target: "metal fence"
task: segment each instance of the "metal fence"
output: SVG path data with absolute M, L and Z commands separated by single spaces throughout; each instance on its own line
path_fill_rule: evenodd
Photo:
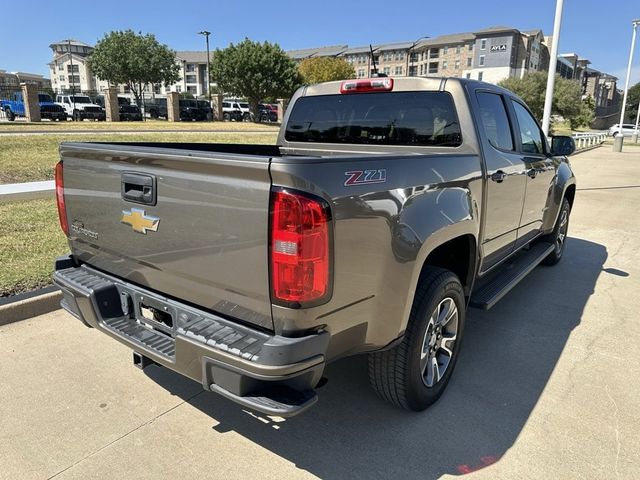
M 607 138 L 607 134 L 602 132 L 581 132 L 573 134 L 573 137 L 576 144 L 576 151 L 580 151 L 593 148 L 598 146 L 605 142 Z

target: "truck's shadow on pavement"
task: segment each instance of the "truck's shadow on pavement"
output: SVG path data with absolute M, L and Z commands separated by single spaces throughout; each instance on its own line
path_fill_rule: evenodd
M 368 385 L 366 357 L 358 357 L 341 360 L 327 368 L 328 384 L 319 390 L 320 399 L 317 405 L 303 415 L 278 423 L 261 421 L 234 404 L 214 394 L 199 394 L 189 402 L 214 419 L 216 431 L 234 431 L 318 477 L 332 479 L 357 478 L 435 478 L 445 474 L 459 475 L 480 469 L 499 460 L 515 442 L 547 383 L 573 329 L 580 323 L 585 304 L 593 292 L 607 256 L 605 246 L 569 237 L 565 258 L 555 268 L 539 267 L 489 312 L 470 309 L 462 352 L 454 375 L 446 393 L 436 405 L 421 414 L 399 410 L 378 399 Z M 193 384 L 175 379 L 177 375 L 165 369 L 149 368 L 146 373 L 156 382 L 183 398 L 193 391 Z M 245 457 L 238 462 L 252 461 Z

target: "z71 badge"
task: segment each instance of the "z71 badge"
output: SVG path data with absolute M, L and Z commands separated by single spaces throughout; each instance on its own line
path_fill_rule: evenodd
M 370 170 L 348 171 L 344 173 L 347 178 L 344 183 L 344 186 L 351 186 L 367 184 L 386 183 L 386 169 L 376 169 L 374 170 Z

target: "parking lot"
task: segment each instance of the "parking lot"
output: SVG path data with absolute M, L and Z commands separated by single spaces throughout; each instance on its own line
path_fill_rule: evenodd
M 557 267 L 539 267 L 489 312 L 470 310 L 464 344 L 454 378 L 442 399 L 428 411 L 418 414 L 398 410 L 378 399 L 368 385 L 366 357 L 345 359 L 327 368 L 328 383 L 319 390 L 320 402 L 305 414 L 285 421 L 256 415 L 163 368 L 151 367 L 142 372 L 132 366 L 130 351 L 108 337 L 85 327 L 63 311 L 0 327 L 0 479 L 169 478 L 367 478 L 436 478 L 468 474 L 474 478 L 637 478 L 640 443 L 640 266 L 640 147 L 626 146 L 624 153 L 615 154 L 606 146 L 571 157 L 579 184 L 564 259 Z

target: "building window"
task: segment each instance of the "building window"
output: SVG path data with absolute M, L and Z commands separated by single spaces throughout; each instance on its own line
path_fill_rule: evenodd
M 80 76 L 78 75 L 70 75 L 69 78 L 69 83 L 76 84 L 80 85 Z
M 483 72 L 479 72 L 478 75 L 478 80 L 481 81 L 483 80 Z
M 197 95 L 197 87 L 195 86 L 187 86 L 187 93 L 190 93 L 194 95 Z
M 458 70 L 460 69 L 460 60 L 456 60 L 455 63 L 455 69 Z
M 176 88 L 176 92 L 181 93 L 182 91 L 182 87 L 181 85 L 177 85 Z
M 429 74 L 433 74 L 438 73 L 438 62 L 430 62 L 428 65 L 428 72 Z
M 471 44 L 468 44 L 468 51 L 472 52 L 474 48 L 474 44 L 473 43 L 469 43 Z
M 447 60 L 443 60 L 442 65 L 442 69 L 445 70 L 448 68 L 448 62 Z
M 384 67 L 383 72 L 385 75 L 389 75 L 390 73 L 390 67 Z
M 359 70 L 358 68 L 358 72 L 357 74 L 358 78 L 363 78 L 365 75 L 365 70 L 364 68 L 360 68 Z
M 59 75 L 59 80 L 62 82 L 64 82 L 66 77 L 64 76 L 66 75 Z
M 197 83 L 197 79 L 196 75 L 186 75 L 186 83 L 192 84 L 196 84 Z
M 417 62 L 419 57 L 418 55 L 420 54 L 416 53 L 411 53 L 410 60 L 410 62 Z
M 192 73 L 196 71 L 196 65 L 194 64 L 186 64 L 186 70 L 184 71 Z
M 479 66 L 484 66 L 485 64 L 485 55 L 480 55 L 479 58 Z
M 409 69 L 409 76 L 417 76 L 417 66 L 410 66 Z
M 481 39 L 481 43 L 480 46 L 481 50 L 485 50 L 486 48 L 486 44 L 487 40 L 485 39 Z
M 456 54 L 460 54 L 462 49 L 462 47 L 463 46 L 459 45 L 457 46 L 456 47 Z
M 68 64 L 70 65 L 67 65 L 67 73 L 79 73 L 79 66 L 76 64 L 72 65 Z
M 434 59 L 439 58 L 439 49 L 437 48 L 432 48 L 431 50 L 430 48 L 429 58 Z
M 403 67 L 401 66 L 396 66 L 395 69 L 395 75 L 402 75 L 403 73 Z
M 466 73 L 466 78 L 469 79 L 471 78 L 471 73 Z
M 60 63 L 59 65 L 58 63 L 58 71 L 64 71 L 64 64 Z
M 467 59 L 467 67 L 471 67 L 472 65 L 472 59 L 473 58 L 469 57 Z
M 161 84 L 157 84 L 155 85 L 154 86 L 154 93 L 156 94 L 160 94 L 161 92 Z
M 448 46 L 444 46 L 443 49 L 443 55 L 449 54 L 448 53 Z

